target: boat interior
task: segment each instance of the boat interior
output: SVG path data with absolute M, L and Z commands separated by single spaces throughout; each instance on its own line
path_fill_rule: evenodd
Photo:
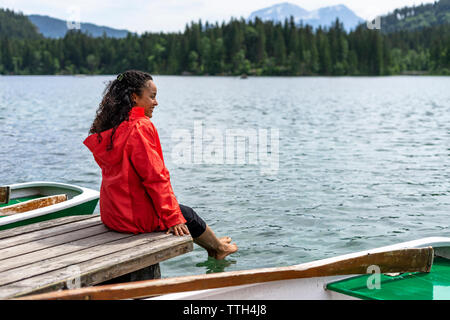
M 366 300 L 448 300 L 450 296 L 450 259 L 436 255 L 430 273 L 421 272 L 397 274 L 380 274 L 378 280 L 372 275 L 363 275 L 350 278 L 327 284 L 326 289 L 340 293 L 348 296 Z
M 12 186 L 10 192 L 9 198 L 7 203 L 0 204 L 0 216 L 6 216 L 12 214 L 33 210 L 38 208 L 69 200 L 82 193 L 82 190 L 74 187 L 59 185 L 44 184 L 40 185 L 36 184 L 24 184 L 22 185 Z
M 15 189 L 11 188 L 11 200 L 23 198 L 27 197 L 33 199 L 41 197 L 46 197 L 63 193 L 67 195 L 68 199 L 71 199 L 78 195 L 79 195 L 83 192 L 81 189 L 58 186 L 46 185 L 42 185 L 40 186 L 34 186 L 26 187 L 26 186 Z

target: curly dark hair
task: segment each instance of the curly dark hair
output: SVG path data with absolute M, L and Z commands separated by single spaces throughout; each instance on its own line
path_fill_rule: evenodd
M 110 142 L 107 148 L 108 151 L 113 149 L 113 138 L 116 130 L 120 123 L 129 119 L 129 112 L 136 105 L 132 98 L 133 93 L 141 97 L 142 90 L 146 85 L 148 80 L 153 80 L 152 76 L 148 73 L 136 70 L 129 70 L 120 74 L 119 74 L 115 80 L 109 82 L 103 93 L 103 98 L 96 112 L 96 117 L 88 134 L 98 134 L 98 139 L 100 143 L 102 139 L 101 133 L 112 128 L 113 129 Z

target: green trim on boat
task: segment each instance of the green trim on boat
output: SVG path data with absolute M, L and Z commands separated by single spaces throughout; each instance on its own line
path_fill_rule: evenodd
M 382 274 L 380 277 L 379 289 L 377 289 L 373 280 L 373 275 L 364 275 L 338 281 L 327 285 L 327 289 L 350 296 L 366 300 L 450 300 L 450 260 L 438 257 L 435 257 L 430 273 L 406 273 L 396 276 L 390 276 Z M 373 285 L 375 288 L 369 289 L 368 283 Z
M 49 220 L 68 216 L 83 215 L 88 215 L 93 214 L 98 202 L 98 198 L 85 203 L 63 210 L 56 212 L 51 213 L 37 217 L 28 219 L 5 225 L 0 226 L 0 230 L 4 230 L 40 222 Z

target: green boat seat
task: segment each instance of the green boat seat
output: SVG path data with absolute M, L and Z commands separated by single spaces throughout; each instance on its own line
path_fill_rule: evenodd
M 380 279 L 379 286 L 371 286 L 373 277 L 371 274 L 353 277 L 328 284 L 326 289 L 350 296 L 366 300 L 450 300 L 450 260 L 439 257 L 435 257 L 430 273 L 406 273 L 395 276 L 384 275 L 380 275 Z

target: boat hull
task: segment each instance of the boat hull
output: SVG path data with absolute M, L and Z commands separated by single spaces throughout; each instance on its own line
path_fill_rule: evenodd
M 11 186 L 11 204 L 16 199 L 31 197 L 38 195 L 43 196 L 49 196 L 63 193 L 68 195 L 68 201 L 56 204 L 51 206 L 9 216 L 0 217 L 0 230 L 4 230 L 63 217 L 78 215 L 88 215 L 93 214 L 98 202 L 99 196 L 99 192 L 86 188 L 73 185 L 51 182 L 32 182 L 28 183 L 16 184 Z
M 266 282 L 247 285 L 235 286 L 213 289 L 201 290 L 168 294 L 155 297 L 149 298 L 146 300 L 360 300 L 360 298 L 331 290 L 327 289 L 327 285 L 336 282 L 347 279 L 355 278 L 355 274 L 338 276 L 316 277 Z M 446 259 L 450 259 L 450 238 L 442 237 L 431 237 L 368 250 L 360 253 L 370 253 L 401 249 L 404 248 L 416 248 L 433 247 L 436 256 L 442 257 Z M 446 298 L 450 300 L 450 291 Z

